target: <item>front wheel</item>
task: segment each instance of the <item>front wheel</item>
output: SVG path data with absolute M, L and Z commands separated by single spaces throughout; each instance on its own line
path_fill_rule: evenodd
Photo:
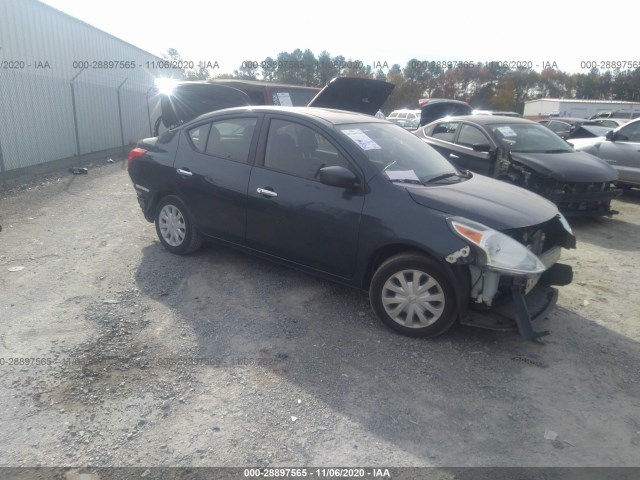
M 390 258 L 380 265 L 373 277 L 369 291 L 371 306 L 378 317 L 391 328 L 408 336 L 421 337 L 431 337 L 444 333 L 456 320 L 456 300 L 454 291 L 443 270 L 437 263 L 428 257 L 417 253 L 404 253 Z
M 172 253 L 183 255 L 194 252 L 201 246 L 203 239 L 195 227 L 194 223 L 184 203 L 177 196 L 167 196 L 160 200 L 156 209 L 155 224 L 157 234 L 163 246 Z

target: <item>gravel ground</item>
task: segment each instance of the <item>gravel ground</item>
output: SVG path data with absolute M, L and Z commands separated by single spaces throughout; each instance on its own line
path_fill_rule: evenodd
M 517 334 L 492 332 L 459 326 L 434 340 L 404 338 L 388 330 L 372 315 L 366 294 L 221 247 L 208 247 L 189 257 L 172 256 L 161 247 L 152 224 L 144 221 L 122 161 L 90 169 L 89 175 L 73 176 L 64 172 L 2 194 L 0 206 L 0 359 L 0 431 L 0 466 L 497 466 L 640 466 L 640 324 L 638 318 L 640 194 L 632 191 L 615 203 L 621 213 L 613 219 L 575 221 L 578 250 L 564 251 L 564 260 L 575 268 L 575 282 L 561 289 L 559 304 L 543 325 L 552 332 L 544 346 L 524 341 Z

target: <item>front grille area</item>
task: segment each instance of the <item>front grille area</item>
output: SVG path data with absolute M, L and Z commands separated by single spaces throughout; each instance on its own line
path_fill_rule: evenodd
M 607 215 L 610 211 L 610 201 L 621 194 L 621 190 L 614 189 L 609 182 L 578 182 L 574 183 L 566 182 L 557 182 L 548 190 L 545 196 L 554 202 L 563 213 L 570 215 Z
M 537 225 L 516 229 L 506 230 L 502 232 L 526 246 L 529 250 L 538 255 L 554 247 L 558 246 L 567 247 L 567 233 L 560 222 L 557 218 L 553 218 L 548 221 Z

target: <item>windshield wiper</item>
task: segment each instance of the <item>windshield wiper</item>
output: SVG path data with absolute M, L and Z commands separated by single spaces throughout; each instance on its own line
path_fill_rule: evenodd
M 546 150 L 540 153 L 566 153 L 571 152 L 571 150 L 563 149 L 553 149 L 549 150 Z
M 430 183 L 434 182 L 448 178 L 455 176 L 462 176 L 456 172 L 447 172 L 428 179 L 425 183 Z

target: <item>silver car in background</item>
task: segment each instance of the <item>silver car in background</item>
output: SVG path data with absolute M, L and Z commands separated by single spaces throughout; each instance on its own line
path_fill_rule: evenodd
M 619 177 L 618 184 L 622 186 L 640 187 L 640 117 L 610 131 L 603 137 L 571 140 L 570 142 L 576 150 L 590 153 L 608 162 L 618 171 Z

